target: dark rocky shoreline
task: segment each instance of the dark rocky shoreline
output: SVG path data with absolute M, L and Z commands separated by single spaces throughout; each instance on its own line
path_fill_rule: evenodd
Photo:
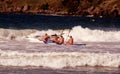
M 119 0 L 118 1 L 116 0 L 56 0 L 58 1 L 54 0 L 45 0 L 47 1 L 41 0 L 24 0 L 26 1 L 21 0 L 15 1 L 17 0 L 0 0 L 0 13 L 24 13 L 41 14 L 46 14 L 63 15 L 72 15 L 87 16 L 87 15 L 94 16 L 107 16 L 116 17 L 120 16 L 120 4 Z

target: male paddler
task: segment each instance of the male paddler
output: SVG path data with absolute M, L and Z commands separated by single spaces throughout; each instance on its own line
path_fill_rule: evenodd
M 73 45 L 73 41 L 74 41 L 72 36 L 71 35 L 66 43 L 66 45 Z
M 63 36 L 60 36 L 57 41 L 57 42 L 55 43 L 60 45 L 64 43 L 64 39 Z
M 44 36 L 42 36 L 42 41 L 46 44 L 48 40 L 50 37 L 46 32 Z
M 59 38 L 57 34 L 53 34 L 55 35 L 51 35 L 50 41 L 51 39 L 53 43 L 57 43 L 58 42 L 58 38 Z

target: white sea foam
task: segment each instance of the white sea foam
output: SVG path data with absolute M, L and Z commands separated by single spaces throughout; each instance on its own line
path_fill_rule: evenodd
M 11 51 L 6 51 L 6 52 L 1 50 L 0 53 L 0 65 L 7 66 L 41 66 L 43 67 L 58 68 L 60 69 L 66 67 L 71 67 L 73 68 L 81 66 L 95 66 L 112 67 L 120 67 L 120 54 L 116 54 L 104 53 L 88 53 L 72 52 L 48 52 L 32 53 L 23 53 Z
M 74 27 L 70 33 L 70 35 L 72 35 L 74 37 L 75 41 L 82 41 L 80 40 L 85 41 L 89 41 L 100 42 L 98 41 L 105 42 L 113 42 L 120 41 L 120 37 L 119 39 L 120 35 L 120 31 L 107 31 L 99 30 L 95 29 L 97 30 L 92 30 L 87 28 L 83 28 L 79 26 L 75 27 Z
M 61 32 L 56 31 L 52 30 L 44 31 L 39 31 L 39 34 L 38 32 L 34 34 L 30 34 L 34 36 L 35 34 L 38 35 L 43 35 L 43 33 L 48 33 L 49 35 L 53 34 L 57 33 L 56 34 L 60 35 L 60 33 L 64 35 L 63 36 L 65 39 L 66 40 L 69 38 L 67 37 L 71 35 L 72 36 L 73 36 L 75 42 L 78 43 L 82 41 L 95 42 L 119 42 L 120 40 L 119 36 L 120 38 L 120 31 L 110 31 L 96 30 L 98 29 L 92 30 L 88 28 L 82 28 L 81 26 L 77 26 L 75 27 L 74 27 L 70 30 L 61 30 Z
M 65 30 L 67 29 L 63 30 L 41 30 L 43 31 L 37 30 L 31 30 L 33 29 L 29 30 L 31 29 L 27 30 L 20 30 L 4 29 L 0 29 L 1 33 L 0 34 L 1 35 L 0 38 L 2 40 L 8 39 L 7 40 L 11 39 L 11 36 L 15 36 L 16 37 L 15 40 L 25 40 L 25 39 L 31 42 L 41 42 L 38 40 L 40 39 L 35 37 L 39 36 L 40 37 L 46 33 L 48 33 L 48 35 L 51 35 L 56 34 L 60 35 L 62 34 L 66 41 L 68 38 L 68 36 L 71 36 L 69 35 L 73 36 L 75 42 L 78 43 L 82 41 L 95 42 L 119 42 L 120 40 L 120 31 L 105 31 L 96 29 L 92 30 L 88 28 L 83 28 L 80 26 L 76 26 L 69 30 L 70 29 Z

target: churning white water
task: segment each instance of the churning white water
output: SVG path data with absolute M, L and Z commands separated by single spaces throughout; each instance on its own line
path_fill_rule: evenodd
M 74 68 L 80 66 L 96 66 L 111 67 L 119 67 L 120 65 L 120 54 L 116 54 L 102 53 L 86 53 L 70 52 L 56 52 L 58 53 L 54 52 L 34 53 L 26 53 L 10 52 L 5 52 L 1 51 L 0 54 L 1 54 L 0 59 L 1 59 L 0 61 L 0 65 L 9 66 L 39 66 L 53 68 L 59 68 L 61 69 L 66 67 L 70 67 Z
M 119 42 L 120 40 L 120 31 L 105 31 L 96 29 L 92 30 L 88 28 L 82 28 L 81 26 L 78 26 L 74 27 L 72 29 L 62 30 L 34 30 L 30 29 L 26 30 L 28 29 L 23 30 L 19 30 L 7 29 L 0 29 L 0 37 L 1 41 L 3 39 L 11 39 L 11 36 L 15 36 L 17 41 L 18 40 L 26 39 L 30 41 L 39 42 L 36 38 L 36 36 L 41 36 L 45 34 L 46 33 L 48 33 L 50 35 L 56 34 L 60 35 L 64 35 L 63 36 L 65 39 L 66 40 L 69 38 L 67 37 L 71 35 L 72 37 L 73 35 L 74 41 L 78 43 L 82 41 L 93 42 Z
M 4 29 L 0 29 L 0 50 L 0 65 L 7 66 L 37 66 L 55 68 L 59 68 L 59 69 L 67 67 L 71 67 L 73 68 L 81 66 L 96 66 L 111 67 L 115 67 L 119 68 L 120 66 L 120 31 L 110 31 L 96 30 L 92 30 L 87 28 L 83 28 L 79 26 L 75 26 L 77 27 L 74 27 L 70 30 L 51 30 L 43 31 L 45 30 L 39 31 L 41 30 L 20 30 Z M 77 45 L 70 45 L 72 46 L 66 45 L 57 45 L 53 43 L 49 44 L 50 43 L 46 44 L 40 43 L 39 38 L 40 37 L 46 33 L 48 33 L 48 35 L 56 34 L 60 35 L 62 34 L 66 41 L 70 35 L 73 36 L 75 42 L 73 43 L 80 43 Z M 16 36 L 15 37 L 12 41 L 11 38 L 12 36 Z M 80 44 L 87 44 L 85 45 L 78 45 Z
M 68 36 L 73 36 L 75 42 L 78 43 L 82 41 L 93 42 L 119 42 L 120 40 L 119 36 L 120 38 L 120 31 L 110 31 L 96 30 L 98 29 L 92 30 L 88 28 L 83 28 L 80 26 L 75 26 L 77 27 L 73 27 L 73 28 L 69 30 L 65 30 L 57 31 L 53 30 L 43 31 L 39 31 L 28 36 L 31 37 L 29 36 L 34 37 L 36 35 L 42 35 L 46 33 L 48 33 L 50 35 L 55 34 L 55 33 L 59 35 L 62 34 L 66 41 L 67 38 L 68 40 Z
M 12 41 L 7 41 L 9 42 L 0 42 L 0 65 L 7 66 L 32 66 L 52 68 L 56 69 L 61 69 L 66 67 L 77 68 L 75 67 L 86 66 L 91 66 L 96 67 L 94 66 L 110 67 L 114 67 L 119 68 L 120 66 L 120 48 L 119 43 L 113 42 L 104 43 L 98 42 L 99 43 L 90 42 L 86 43 L 86 46 L 78 45 L 70 45 L 72 46 L 66 45 L 62 45 L 50 44 L 36 43 Z

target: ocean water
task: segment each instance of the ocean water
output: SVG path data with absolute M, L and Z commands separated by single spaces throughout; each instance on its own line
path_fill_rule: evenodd
M 2 13 L 4 14 L 0 14 L 0 66 L 0 74 L 53 74 L 119 74 L 120 72 L 120 24 L 120 18 L 106 17 L 95 17 L 67 16 L 63 16 L 47 15 L 25 14 L 18 14 Z M 73 36 L 74 40 L 74 45 L 59 45 L 52 43 L 44 44 L 40 39 L 43 34 L 48 33 L 48 35 L 54 35 L 52 34 L 62 35 L 65 39 L 66 42 L 69 36 Z

